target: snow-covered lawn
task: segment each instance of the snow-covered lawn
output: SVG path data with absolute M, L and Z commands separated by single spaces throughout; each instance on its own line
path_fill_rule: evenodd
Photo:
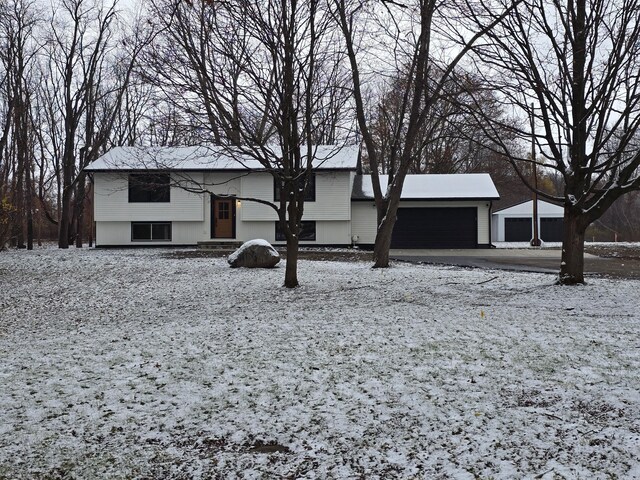
M 229 268 L 225 259 L 198 258 L 178 259 L 161 250 L 45 250 L 0 253 L 0 478 L 367 478 L 640 478 L 640 282 L 593 279 L 586 287 L 557 287 L 551 275 L 399 264 L 390 269 L 371 269 L 368 263 L 300 261 L 301 288 L 283 290 L 284 267 L 262 271 Z
M 532 247 L 529 242 L 493 242 L 493 244 L 496 248 L 503 249 L 512 249 L 535 248 L 547 248 L 558 249 L 562 247 L 562 242 L 542 242 L 541 247 Z M 636 249 L 640 248 L 640 242 L 591 242 L 587 241 L 585 244 L 585 248 L 594 247 L 605 247 L 609 249 L 619 249 L 623 250 L 628 249 Z

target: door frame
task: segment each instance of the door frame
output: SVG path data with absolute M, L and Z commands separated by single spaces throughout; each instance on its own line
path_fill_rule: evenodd
M 236 202 L 235 197 L 231 196 L 220 197 L 213 194 L 211 195 L 210 210 L 210 235 L 212 239 L 236 239 Z M 221 237 L 216 235 L 215 226 L 215 202 L 225 202 L 228 201 L 231 205 L 232 236 L 228 237 Z

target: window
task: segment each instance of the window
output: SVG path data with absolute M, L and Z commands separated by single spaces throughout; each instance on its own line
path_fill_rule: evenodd
M 218 219 L 225 220 L 226 220 L 230 219 L 231 211 L 231 204 L 228 202 L 220 202 L 218 205 Z
M 172 237 L 172 226 L 171 222 L 131 222 L 131 241 L 171 241 Z
M 309 202 L 315 202 L 316 198 L 316 178 L 315 173 L 311 173 L 305 195 L 304 201 Z M 274 178 L 274 201 L 280 201 L 281 184 L 278 179 Z M 300 179 L 300 184 L 302 181 Z
M 169 174 L 130 174 L 128 186 L 129 200 L 130 203 L 145 203 L 170 202 L 170 178 Z
M 299 236 L 299 241 L 316 241 L 316 221 L 302 221 Z M 279 221 L 276 221 L 276 241 L 286 241 L 286 238 Z

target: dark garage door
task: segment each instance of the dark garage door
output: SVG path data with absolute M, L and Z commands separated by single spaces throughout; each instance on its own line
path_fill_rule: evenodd
M 524 217 L 520 218 L 505 218 L 505 241 L 510 242 L 529 242 L 532 238 L 532 221 L 531 217 Z
M 563 233 L 563 218 L 541 218 L 541 240 L 548 242 L 561 242 Z
M 477 208 L 399 208 L 397 218 L 392 237 L 391 248 L 477 248 Z

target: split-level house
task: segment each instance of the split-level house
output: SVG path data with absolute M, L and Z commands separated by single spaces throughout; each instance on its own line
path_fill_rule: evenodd
M 235 155 L 217 147 L 116 147 L 85 168 L 92 180 L 96 246 L 195 245 L 201 242 L 242 242 L 260 237 L 276 245 L 286 243 L 280 228 L 276 211 L 267 205 L 246 199 L 250 198 L 279 203 L 279 187 L 270 173 L 255 160 Z M 392 244 L 393 248 L 480 248 L 491 246 L 491 202 L 499 197 L 489 174 L 462 174 L 458 175 L 407 175 Z M 300 245 L 351 246 L 371 247 L 375 239 L 377 221 L 370 175 L 360 175 L 359 150 L 356 146 L 319 146 L 314 148 L 314 170 L 306 195 Z M 387 177 L 380 176 L 384 190 Z

